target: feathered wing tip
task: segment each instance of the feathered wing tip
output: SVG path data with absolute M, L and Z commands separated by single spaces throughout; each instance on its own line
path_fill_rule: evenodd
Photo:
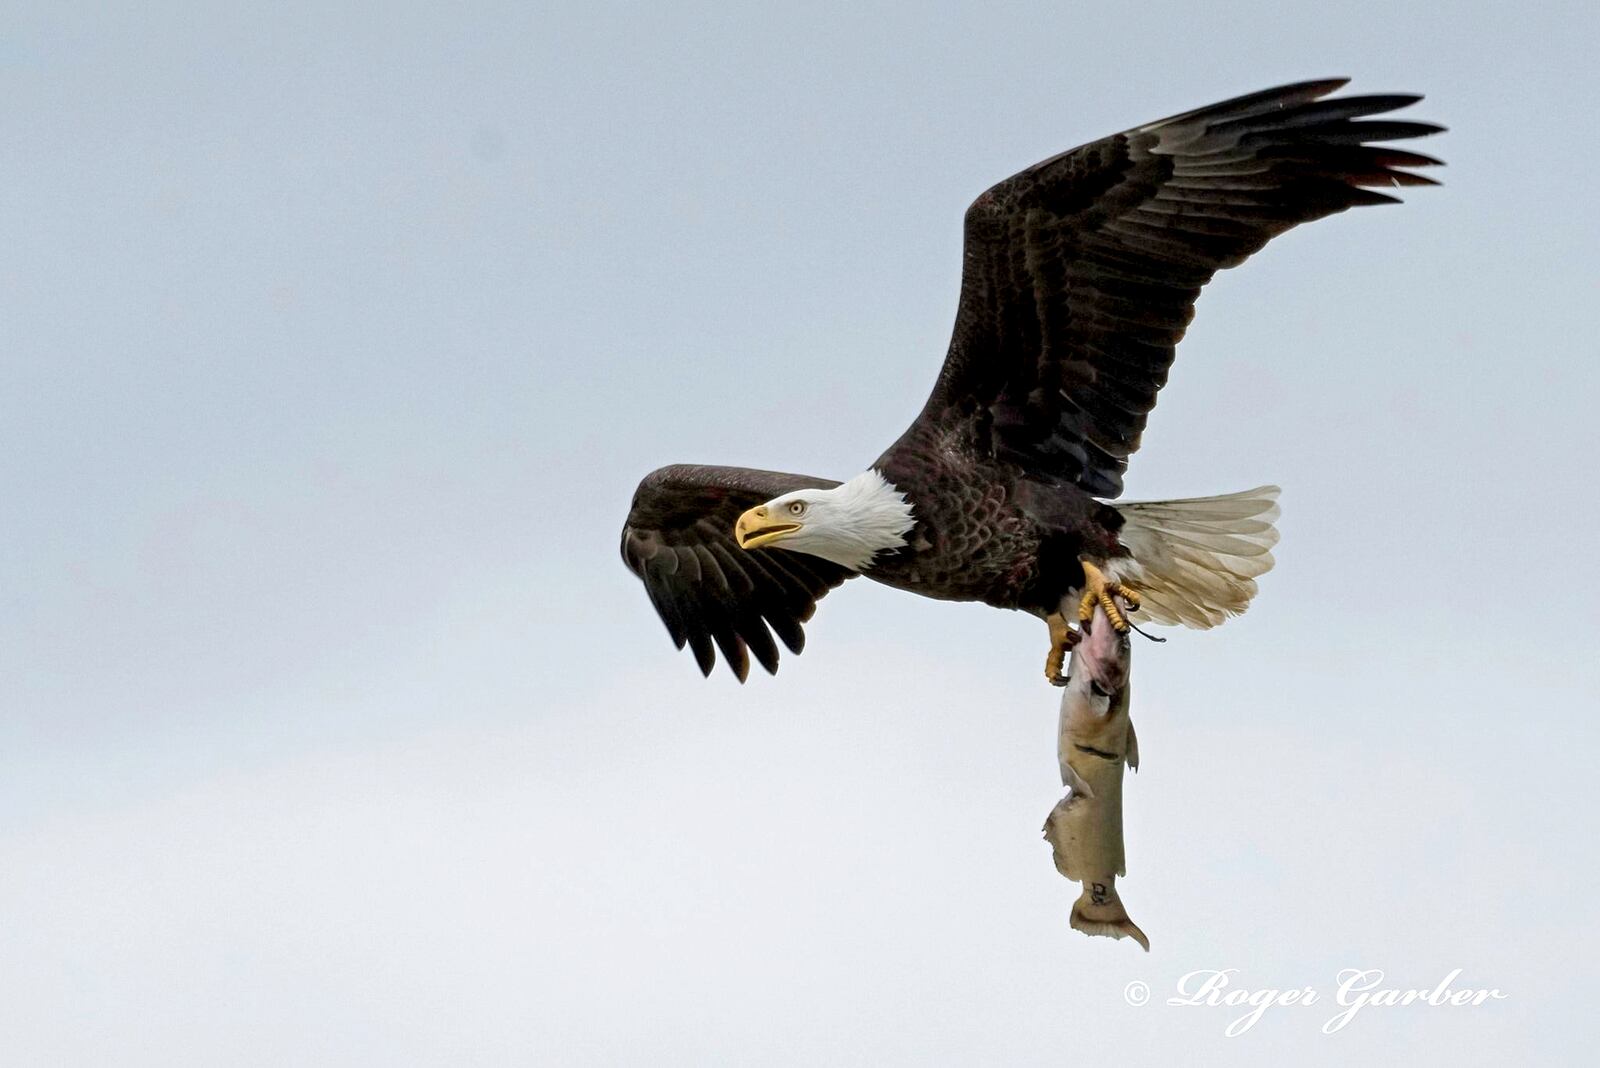
M 1275 526 L 1280 488 L 1270 485 L 1226 495 L 1168 501 L 1119 503 L 1114 505 L 1126 521 L 1119 538 L 1132 558 L 1116 561 L 1117 577 L 1141 595 L 1141 616 L 1157 623 L 1207 629 L 1245 611 L 1258 589 L 1255 580 L 1275 564 L 1270 551 L 1280 538 Z

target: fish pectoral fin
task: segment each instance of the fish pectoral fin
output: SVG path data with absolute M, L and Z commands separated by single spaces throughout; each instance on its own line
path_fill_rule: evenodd
M 1095 795 L 1093 790 L 1085 779 L 1074 769 L 1069 764 L 1063 763 L 1062 768 L 1063 785 L 1068 787 L 1073 795 L 1089 799 L 1094 799 Z M 1070 796 L 1064 799 L 1064 803 L 1070 803 L 1074 798 Z
M 1135 731 L 1130 719 L 1128 723 L 1126 740 L 1127 750 L 1125 757 L 1126 764 L 1129 769 L 1137 771 L 1139 766 L 1139 758 L 1138 745 Z

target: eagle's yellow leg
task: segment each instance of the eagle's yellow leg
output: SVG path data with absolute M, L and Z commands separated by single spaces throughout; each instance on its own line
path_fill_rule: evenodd
M 1080 623 L 1086 623 L 1092 618 L 1097 605 L 1102 608 L 1117 633 L 1126 633 L 1130 626 L 1122 610 L 1114 599 L 1120 597 L 1126 604 L 1129 611 L 1139 609 L 1140 600 L 1137 594 L 1127 587 L 1106 577 L 1094 564 L 1086 560 L 1081 560 L 1085 581 L 1079 604 L 1078 616 Z
M 1069 624 L 1063 613 L 1057 612 L 1047 616 L 1046 621 L 1049 628 L 1051 643 L 1045 666 L 1045 676 L 1052 685 L 1065 686 L 1067 682 L 1064 670 L 1066 656 L 1077 643 L 1082 635 Z
M 1103 608 L 1115 631 L 1122 635 L 1130 631 L 1130 624 L 1116 599 L 1120 598 L 1129 612 L 1140 608 L 1140 599 L 1133 590 L 1108 578 L 1095 564 L 1081 559 L 1085 580 L 1078 606 L 1078 622 L 1085 624 L 1092 620 L 1096 606 Z M 1045 665 L 1045 676 L 1055 686 L 1065 686 L 1068 680 L 1064 673 L 1066 658 L 1082 638 L 1083 632 L 1071 625 L 1063 611 L 1046 616 L 1051 642 Z

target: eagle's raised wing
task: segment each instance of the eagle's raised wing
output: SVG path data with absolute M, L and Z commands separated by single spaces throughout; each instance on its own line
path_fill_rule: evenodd
M 625 564 L 642 579 L 651 600 L 678 648 L 689 644 L 703 673 L 709 675 L 715 661 L 713 642 L 741 682 L 749 675 L 747 649 L 770 674 L 776 672 L 779 656 L 773 633 L 796 655 L 804 646 L 803 624 L 814 613 L 816 601 L 855 572 L 808 554 L 778 550 L 749 552 L 739 547 L 733 537 L 734 525 L 742 512 L 795 489 L 834 488 L 838 482 L 799 475 L 731 467 L 674 465 L 655 470 L 639 484 L 622 534 L 621 549 Z
M 1420 100 L 1408 94 L 1321 99 L 1347 82 L 1338 78 L 1272 89 L 1148 124 L 1060 154 L 1003 181 L 978 197 L 966 214 L 964 271 L 957 320 L 948 356 L 920 421 L 975 420 L 979 447 L 1102 497 L 1119 496 L 1128 456 L 1134 452 L 1203 286 L 1219 268 L 1235 266 L 1290 227 L 1356 206 L 1394 201 L 1365 187 L 1436 184 L 1406 168 L 1437 164 L 1435 159 L 1380 144 L 1435 133 L 1442 127 L 1410 121 L 1361 120 Z

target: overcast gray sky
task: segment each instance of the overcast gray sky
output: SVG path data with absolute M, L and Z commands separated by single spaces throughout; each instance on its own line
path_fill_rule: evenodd
M 7 5 L 0 45 L 0 1057 L 7 1064 L 1060 1064 L 1125 1059 L 1480 1062 L 1511 1047 L 1548 1062 L 1596 1031 L 1595 788 L 1596 279 L 1593 5 L 1160 3 L 1140 4 L 279 6 Z M 820 606 L 806 655 L 742 687 L 676 653 L 615 549 L 636 479 L 666 461 L 718 462 L 851 476 L 911 420 L 937 372 L 955 306 L 962 210 L 991 182 L 1072 144 L 1239 92 L 1337 73 L 1361 90 L 1427 92 L 1415 115 L 1452 128 L 1422 147 L 1449 160 L 1445 187 L 1296 231 L 1209 289 L 1127 481 L 1134 500 L 1284 485 L 1281 561 L 1246 618 L 1137 649 L 1134 710 L 1145 766 L 1127 782 L 1127 902 L 1154 952 L 1068 930 L 1073 887 L 1056 875 L 1038 828 L 1056 798 L 1055 695 L 1038 677 L 1046 636 L 1036 619 L 850 583 Z M 1163 1004 L 1185 972 L 1235 967 L 1237 986 L 1332 989 L 1344 967 L 1383 968 L 1390 985 L 1496 987 L 1509 997 L 1477 1008 L 1373 1008 L 1328 1038 L 1322 1008 L 1278 1008 L 1240 1038 L 1222 1036 L 1234 1011 Z M 1150 984 L 1152 1004 L 1124 1003 L 1132 980 Z

